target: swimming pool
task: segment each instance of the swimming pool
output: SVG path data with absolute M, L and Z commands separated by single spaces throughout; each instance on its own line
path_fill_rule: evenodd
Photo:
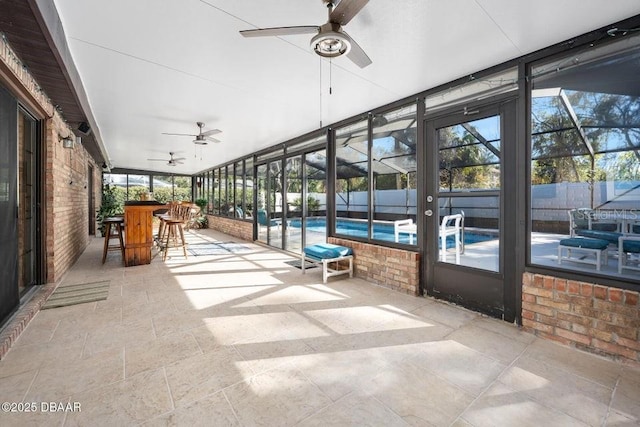
M 361 220 L 351 220 L 338 218 L 336 224 L 337 234 L 362 238 L 367 238 L 368 232 L 368 222 Z M 374 222 L 373 227 L 373 239 L 387 241 L 395 242 L 395 235 L 393 223 L 384 223 Z M 306 224 L 306 230 L 311 232 L 326 233 L 326 217 L 308 217 Z M 487 234 L 481 234 L 470 231 L 465 231 L 464 236 L 464 244 L 466 245 L 495 239 L 495 237 Z M 301 219 L 292 219 L 288 225 L 290 227 L 297 228 L 301 227 Z M 400 243 L 409 244 L 409 235 L 405 233 L 400 233 L 399 238 Z M 454 248 L 454 236 L 448 236 L 446 242 L 448 248 Z M 414 245 L 416 242 L 416 238 L 414 238 Z

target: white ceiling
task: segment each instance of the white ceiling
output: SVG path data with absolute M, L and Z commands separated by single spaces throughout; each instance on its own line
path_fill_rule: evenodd
M 277 26 L 324 24 L 328 16 L 321 0 L 54 0 L 75 62 L 82 79 L 111 164 L 116 167 L 192 174 L 320 128 L 320 121 L 326 125 L 581 34 L 640 13 L 639 0 L 546 0 L 526 1 L 503 0 L 371 0 L 345 28 L 374 62 L 362 70 L 345 58 L 334 59 L 332 65 L 309 50 L 309 35 L 247 39 L 239 35 L 239 30 Z M 206 129 L 220 128 L 223 132 L 215 137 L 223 142 L 202 147 L 194 145 L 189 137 L 166 136 L 161 133 L 197 133 L 196 121 L 206 122 Z M 162 162 L 149 162 L 147 158 L 168 158 L 170 150 L 186 158 L 185 164 L 171 167 Z

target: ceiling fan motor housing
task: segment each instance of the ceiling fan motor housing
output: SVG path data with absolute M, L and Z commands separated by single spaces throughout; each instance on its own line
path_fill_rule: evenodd
M 351 49 L 351 40 L 349 36 L 342 32 L 339 24 L 329 22 L 322 25 L 318 34 L 311 39 L 310 44 L 311 48 L 319 55 L 323 57 L 332 58 L 347 54 L 348 54 Z

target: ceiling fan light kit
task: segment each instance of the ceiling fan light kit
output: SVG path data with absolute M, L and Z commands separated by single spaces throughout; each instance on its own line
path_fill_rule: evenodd
M 345 55 L 358 66 L 363 68 L 371 64 L 371 60 L 364 51 L 342 28 L 367 4 L 369 0 L 341 0 L 334 9 L 334 1 L 328 0 L 323 0 L 328 9 L 328 21 L 320 26 L 303 26 L 277 27 L 247 30 L 240 31 L 241 36 L 248 37 L 281 36 L 317 33 L 310 41 L 310 45 L 314 52 L 320 56 L 327 58 L 334 58 Z
M 311 48 L 319 55 L 326 58 L 334 58 L 346 54 L 348 54 L 351 49 L 351 39 L 345 34 L 333 29 L 326 31 L 321 31 L 311 39 L 310 44 Z M 335 26 L 335 24 L 324 24 L 327 25 Z

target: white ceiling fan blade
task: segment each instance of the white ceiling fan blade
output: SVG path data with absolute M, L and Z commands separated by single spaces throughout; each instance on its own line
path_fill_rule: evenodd
M 186 158 L 182 157 L 184 158 L 173 158 L 172 160 L 175 162 L 179 162 L 183 160 L 186 160 Z
M 206 137 L 207 136 L 218 134 L 222 132 L 221 130 L 217 129 L 213 129 L 201 133 L 201 135 Z
M 172 133 L 162 133 L 162 135 L 179 136 L 189 136 L 193 137 L 198 136 L 194 134 L 190 134 Z
M 361 68 L 364 68 L 372 63 L 372 61 L 367 55 L 362 48 L 358 45 L 354 39 L 350 37 L 347 33 L 343 31 L 343 33 L 349 37 L 351 44 L 351 48 L 347 56 L 349 59 Z
M 148 158 L 147 161 L 167 161 L 167 159 L 154 159 Z
M 206 137 L 204 138 L 208 141 L 210 141 L 214 143 L 220 143 L 221 141 L 217 139 L 210 137 Z
M 295 35 L 302 34 L 313 34 L 319 31 L 319 26 L 290 26 L 288 27 L 277 27 L 260 29 L 246 30 L 240 31 L 240 34 L 245 37 L 254 37 L 277 36 Z
M 338 4 L 333 10 L 330 15 L 330 22 L 335 23 L 342 25 L 346 25 L 354 16 L 358 14 L 361 9 L 367 4 L 369 0 L 341 0 Z

